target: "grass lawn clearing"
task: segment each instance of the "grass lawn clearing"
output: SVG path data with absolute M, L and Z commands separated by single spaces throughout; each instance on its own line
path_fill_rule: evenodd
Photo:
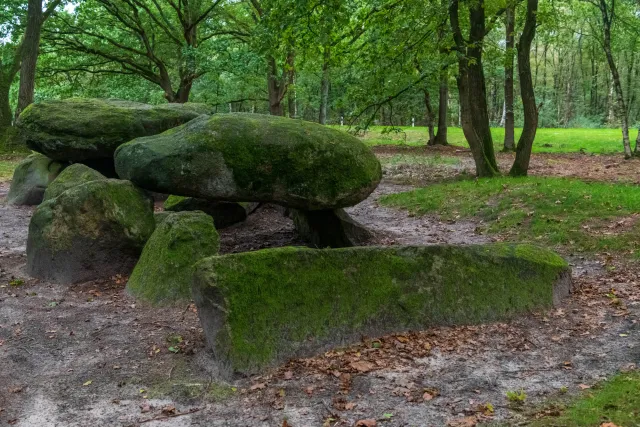
M 572 403 L 556 417 L 551 416 L 545 417 L 532 423 L 531 426 L 538 427 L 565 426 L 565 427 L 600 426 L 609 423 L 622 427 L 635 427 L 640 426 L 640 372 L 633 372 L 618 375 L 606 382 L 586 391 L 586 393 Z
M 587 153 L 602 154 L 622 153 L 621 130 L 616 128 L 610 129 L 548 128 L 540 128 L 537 132 L 532 152 L 559 153 L 571 153 L 583 151 Z M 420 146 L 426 145 L 428 138 L 428 131 L 426 127 L 400 127 L 401 132 L 382 133 L 384 126 L 375 126 L 370 129 L 362 139 L 368 146 L 387 145 L 397 145 Z M 450 127 L 448 131 L 448 139 L 450 144 L 459 146 L 468 147 L 461 128 Z M 504 128 L 492 128 L 492 132 L 496 151 L 500 151 L 503 145 L 504 135 Z M 516 142 L 522 130 L 521 128 L 515 129 Z M 346 126 L 337 128 L 347 130 Z
M 508 240 L 523 241 L 570 248 L 574 250 L 590 252 L 603 251 L 613 251 L 630 254 L 640 249 L 640 186 L 595 182 L 590 183 L 574 179 L 534 177 L 520 178 L 501 177 L 490 179 L 466 180 L 434 185 L 408 192 L 385 196 L 379 201 L 384 205 L 406 209 L 415 215 L 436 214 L 447 220 L 454 220 L 462 218 L 473 218 L 481 221 L 480 231 L 502 235 Z

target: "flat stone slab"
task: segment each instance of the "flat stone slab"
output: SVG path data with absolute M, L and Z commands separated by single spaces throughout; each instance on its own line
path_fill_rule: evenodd
M 334 347 L 359 342 L 363 336 L 371 337 L 440 325 L 468 324 L 501 320 L 521 314 L 552 307 L 571 291 L 570 269 L 565 261 L 554 252 L 534 246 L 519 244 L 490 244 L 473 246 L 363 247 L 319 250 L 290 247 L 206 258 L 196 265 L 192 291 L 207 341 L 219 370 L 228 375 L 234 372 L 249 374 L 296 357 L 307 357 Z
M 27 107 L 21 114 L 16 124 L 19 134 L 19 138 L 25 142 L 29 148 L 56 160 L 80 162 L 98 159 L 112 159 L 114 152 L 118 146 L 135 138 L 143 136 L 154 135 L 185 123 L 209 111 L 203 104 L 169 104 L 153 105 L 114 99 L 97 99 L 72 98 L 64 100 L 52 100 L 34 103 Z
M 306 210 L 333 209 L 354 205 L 363 200 L 376 188 L 382 176 L 380 163 L 370 149 L 356 138 L 344 132 L 309 122 L 265 115 L 236 113 L 204 116 L 179 127 L 155 136 L 136 139 L 118 148 L 115 155 L 116 171 L 121 178 L 130 180 L 140 187 L 153 191 L 216 201 L 257 202 L 270 202 Z

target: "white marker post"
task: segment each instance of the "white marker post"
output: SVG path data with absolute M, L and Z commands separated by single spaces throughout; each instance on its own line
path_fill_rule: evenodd
M 340 121 L 340 126 L 343 126 L 344 124 L 344 118 L 342 115 Z
M 412 127 L 415 127 L 415 118 L 412 118 Z

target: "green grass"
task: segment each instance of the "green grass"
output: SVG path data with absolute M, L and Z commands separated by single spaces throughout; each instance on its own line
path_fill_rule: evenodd
M 404 208 L 417 215 L 434 213 L 446 219 L 472 218 L 482 221 L 480 228 L 489 233 L 504 235 L 508 240 L 535 242 L 590 252 L 606 250 L 630 253 L 640 249 L 640 217 L 636 219 L 632 215 L 640 212 L 640 187 L 626 184 L 588 183 L 574 179 L 533 177 L 517 178 L 502 177 L 490 179 L 468 180 L 439 184 L 408 192 L 385 196 L 380 200 L 383 205 Z
M 572 129 L 542 128 L 537 131 L 536 139 L 534 143 L 533 152 L 560 153 L 568 153 L 584 151 L 588 153 L 601 154 L 622 153 L 621 129 Z M 372 128 L 362 139 L 370 146 L 385 145 L 398 145 L 419 146 L 426 145 L 428 134 L 426 127 L 402 127 L 403 133 L 382 134 L 383 127 L 377 126 Z M 461 128 L 450 127 L 448 131 L 449 144 L 468 147 Z M 496 150 L 501 150 L 504 137 L 504 128 L 492 128 Z M 517 139 L 522 131 L 519 127 L 515 132 Z M 347 130 L 346 126 L 341 128 Z
M 3 181 L 11 179 L 13 175 L 13 172 L 18 163 L 23 159 L 21 158 L 4 158 L 0 157 L 0 181 Z
M 590 390 L 586 394 L 575 401 L 558 417 L 546 417 L 531 423 L 532 427 L 549 427 L 553 426 L 576 427 L 596 427 L 604 423 L 611 423 L 623 427 L 635 427 L 640 426 L 640 372 L 620 374 L 608 381 Z
M 439 154 L 436 154 L 432 156 L 421 156 L 402 154 L 397 154 L 390 157 L 385 157 L 380 160 L 383 165 L 391 165 L 393 166 L 403 164 L 431 166 L 429 167 L 438 166 L 456 166 L 462 164 L 460 158 L 451 156 L 443 156 Z

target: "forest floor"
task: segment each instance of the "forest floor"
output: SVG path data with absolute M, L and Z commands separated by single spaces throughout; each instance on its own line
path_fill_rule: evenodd
M 592 391 L 591 387 L 618 372 L 632 370 L 640 361 L 640 277 L 636 259 L 619 252 L 579 252 L 568 246 L 558 248 L 573 266 L 574 281 L 580 289 L 558 308 L 521 317 L 508 322 L 473 326 L 445 327 L 365 339 L 363 343 L 308 359 L 294 360 L 263 375 L 222 383 L 214 379 L 194 306 L 153 308 L 132 299 L 124 290 L 126 277 L 117 277 L 65 287 L 29 278 L 24 274 L 27 228 L 33 208 L 0 205 L 0 425 L 33 426 L 295 426 L 471 426 L 481 424 L 515 425 L 558 413 L 558 404 Z M 465 244 L 512 239 L 513 234 L 487 233 L 485 221 L 472 215 L 451 218 L 432 213 L 421 215 L 379 204 L 379 198 L 419 187 L 467 180 L 474 168 L 469 153 L 460 148 L 429 149 L 406 147 L 376 147 L 376 151 L 384 166 L 384 181 L 371 197 L 348 211 L 377 234 L 373 244 Z M 637 184 L 640 160 L 625 161 L 619 156 L 541 154 L 533 157 L 531 174 Z M 278 208 L 266 204 L 243 223 L 221 231 L 222 251 L 226 253 L 299 243 L 290 221 Z M 507 169 L 511 155 L 499 155 L 500 166 Z M 7 194 L 9 183 L 0 182 L 0 199 Z

